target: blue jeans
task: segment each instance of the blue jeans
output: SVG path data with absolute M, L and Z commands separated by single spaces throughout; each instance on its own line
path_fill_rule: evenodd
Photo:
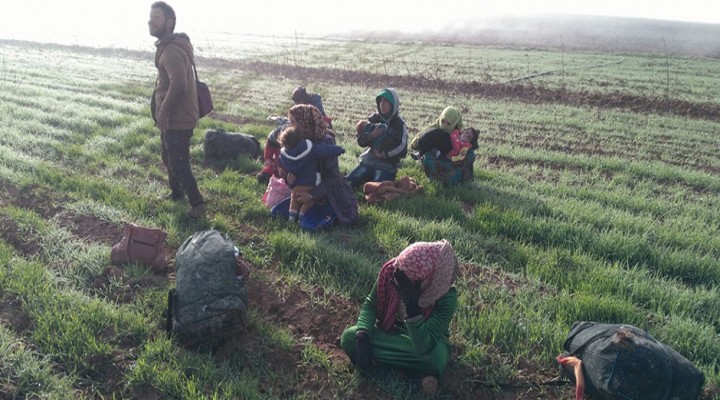
M 370 167 L 362 163 L 361 162 L 358 166 L 345 176 L 345 178 L 351 186 L 355 189 L 361 186 L 368 181 L 376 182 L 389 181 L 394 181 L 396 176 L 396 172 L 391 172 L 386 170 Z

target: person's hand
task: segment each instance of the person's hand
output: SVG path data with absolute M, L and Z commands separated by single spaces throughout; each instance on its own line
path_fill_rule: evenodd
M 370 363 L 372 351 L 368 331 L 360 329 L 356 333 L 355 342 L 356 346 L 355 351 L 355 366 L 363 375 L 368 375 L 370 371 Z
M 159 129 L 161 133 L 166 133 L 169 129 L 169 118 L 161 116 L 158 116 L 156 123 L 157 128 Z
M 373 154 L 376 158 L 383 159 L 387 158 L 384 152 L 376 149 L 374 148 L 372 148 Z
M 285 178 L 287 184 L 291 186 L 292 186 L 295 181 L 296 178 L 294 174 L 288 172 Z
M 421 310 L 418 303 L 421 293 L 421 282 L 413 283 L 407 276 L 404 271 L 398 269 L 394 273 L 391 282 L 393 286 L 397 289 L 400 296 L 406 307 L 407 318 L 411 318 L 420 314 Z

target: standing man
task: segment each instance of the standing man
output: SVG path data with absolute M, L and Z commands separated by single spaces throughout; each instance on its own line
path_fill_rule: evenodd
M 199 191 L 191 169 L 189 148 L 191 136 L 199 118 L 199 113 L 196 84 L 193 69 L 194 58 L 193 49 L 188 36 L 183 33 L 174 33 L 176 18 L 173 8 L 163 1 L 157 1 L 151 5 L 150 18 L 148 22 L 150 35 L 158 39 L 155 44 L 156 48 L 155 63 L 158 70 L 158 75 L 151 105 L 153 117 L 161 134 L 162 150 L 162 160 L 168 172 L 168 179 L 171 192 L 169 196 L 173 201 L 180 201 L 187 195 L 191 208 L 189 215 L 193 218 L 199 218 L 204 215 L 206 207 L 203 197 Z

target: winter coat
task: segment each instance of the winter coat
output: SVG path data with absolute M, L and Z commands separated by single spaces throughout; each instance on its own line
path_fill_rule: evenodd
M 289 185 L 292 188 L 298 185 L 305 186 L 316 186 L 322 182 L 318 161 L 321 159 L 336 158 L 345 151 L 342 147 L 332 144 L 326 144 L 314 143 L 307 139 L 300 141 L 297 145 L 292 148 L 283 148 L 281 151 L 280 162 L 284 170 L 288 173 L 292 173 L 295 177 L 293 183 Z
M 376 98 L 377 111 L 368 117 L 369 124 L 385 124 L 387 127 L 384 136 L 384 141 L 390 142 L 381 144 L 381 148 L 375 148 L 379 145 L 379 141 L 375 140 L 366 149 L 360 156 L 361 163 L 371 167 L 392 172 L 396 172 L 401 159 L 405 157 L 407 153 L 408 137 L 407 126 L 399 114 L 399 108 L 400 102 L 396 91 L 392 88 L 387 88 L 380 92 Z M 380 103 L 382 98 L 389 100 L 393 107 L 389 115 L 382 115 L 380 111 Z M 380 158 L 375 155 L 373 150 L 380 151 L 386 158 Z M 363 144 L 357 143 L 362 146 Z
M 315 93 L 309 93 L 310 102 L 308 104 L 315 106 L 325 118 L 326 115 L 323 105 L 322 98 L 319 94 Z
M 194 58 L 193 48 L 188 36 L 183 33 L 174 33 L 163 39 L 156 41 L 156 49 L 155 64 L 158 70 L 158 75 L 154 93 L 154 102 L 155 106 L 154 115 L 157 119 L 169 118 L 169 130 L 186 130 L 195 128 L 199 117 L 199 112 L 197 96 L 197 90 L 193 68 Z

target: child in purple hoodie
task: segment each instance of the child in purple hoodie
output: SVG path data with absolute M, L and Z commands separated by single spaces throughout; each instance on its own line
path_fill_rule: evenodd
M 313 143 L 310 139 L 303 139 L 301 133 L 292 126 L 283 130 L 279 137 L 279 141 L 282 146 L 280 157 L 280 162 L 285 171 L 294 175 L 296 179 L 288 186 L 292 189 L 288 221 L 302 220 L 306 212 L 312 208 L 315 203 L 312 199 L 303 202 L 299 201 L 300 194 L 309 192 L 322 181 L 318 163 L 319 159 L 336 157 L 345 152 L 342 147 L 335 145 Z

